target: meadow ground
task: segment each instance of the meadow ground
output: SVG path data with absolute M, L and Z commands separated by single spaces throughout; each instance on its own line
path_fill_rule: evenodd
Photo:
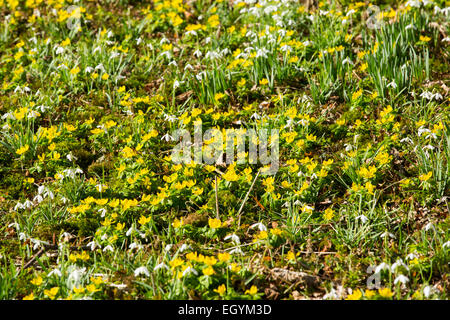
M 247 1 L 176 0 L 130 1 L 0 0 L 0 299 L 448 299 L 449 276 L 450 96 L 450 5 L 449 1 L 367 2 L 333 1 Z M 257 163 L 224 161 L 222 155 L 210 164 L 205 159 L 209 148 L 226 144 L 222 134 L 235 134 L 231 141 L 238 143 L 255 131 L 254 141 L 266 142 L 272 161 L 264 161 L 260 151 Z M 199 133 L 201 137 L 179 150 L 179 141 Z M 236 151 L 236 158 L 248 159 L 251 149 Z M 187 161 L 175 162 L 174 148 Z M 179 138 L 174 130 L 183 129 L 186 136 Z M 202 134 L 209 130 L 221 135 Z

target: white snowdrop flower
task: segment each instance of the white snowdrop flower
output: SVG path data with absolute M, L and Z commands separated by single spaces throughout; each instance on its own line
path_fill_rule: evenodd
M 17 229 L 18 231 L 19 227 L 19 224 L 16 222 L 12 223 L 11 222 L 8 226 L 8 228 L 13 228 L 13 227 Z
M 420 8 L 421 4 L 421 1 L 415 0 L 410 0 L 406 3 L 406 7 L 407 6 L 413 7 Z
M 431 133 L 431 130 L 428 129 L 422 126 L 418 129 L 418 134 L 419 138 L 422 134 L 427 133 Z
M 73 235 L 67 232 L 63 232 L 65 233 L 62 233 L 61 238 L 65 240 L 68 240 L 74 237 Z
M 327 299 L 331 299 L 333 300 L 338 299 L 338 296 L 335 289 L 332 288 L 328 293 L 324 295 L 322 299 L 327 300 Z
M 150 274 L 148 270 L 145 266 L 140 266 L 142 267 L 137 268 L 134 272 L 135 277 L 142 275 L 144 275 L 148 277 L 150 276 Z
M 202 52 L 198 49 L 194 51 L 193 55 L 198 58 L 200 58 L 202 56 Z
M 443 98 L 443 96 L 439 93 L 435 93 L 434 95 L 434 99 L 437 100 L 442 100 Z
M 221 56 L 220 52 L 214 51 L 208 51 L 205 56 L 206 59 L 215 60 L 221 58 Z
M 191 246 L 186 244 L 182 244 L 182 245 L 178 250 L 180 253 L 185 252 L 183 251 L 187 251 L 186 250 L 191 248 Z
M 33 206 L 33 202 L 31 202 L 31 201 L 27 199 L 23 204 L 24 208 L 28 208 L 27 209 L 32 207 Z
M 166 142 L 173 141 L 174 141 L 174 138 L 170 135 L 168 133 L 164 135 L 161 139 L 161 140 L 165 140 Z
M 353 9 L 352 9 L 348 11 L 346 15 L 346 17 L 347 17 L 355 13 L 356 11 Z
M 442 42 L 450 42 L 450 37 L 446 37 L 442 39 Z
M 257 223 L 256 223 L 250 226 L 250 229 L 252 229 L 256 227 L 259 227 L 257 228 L 261 231 L 267 231 L 267 229 L 265 225 L 260 222 L 259 222 Z
M 258 120 L 261 118 L 256 112 L 255 113 L 251 115 L 251 119 Z
M 31 90 L 29 87 L 25 86 L 23 90 L 28 93 L 32 91 Z
M 44 105 L 39 105 L 35 108 L 42 113 L 44 113 L 48 108 L 49 110 L 49 107 Z
M 240 244 L 240 238 L 235 234 L 230 234 L 232 235 L 227 235 L 224 239 L 225 241 L 229 239 L 236 244 Z
M 277 11 L 277 6 L 271 5 L 267 6 L 264 10 L 265 15 L 266 14 L 270 14 L 272 12 Z
M 65 49 L 62 47 L 58 46 L 56 49 L 55 53 L 58 55 L 63 53 Z
M 173 122 L 177 120 L 179 118 L 175 117 L 177 116 L 171 115 L 164 114 L 164 118 L 166 121 Z
M 347 64 L 354 65 L 354 64 L 350 58 L 348 57 L 346 57 L 342 62 L 343 65 Z
M 408 254 L 405 258 L 405 260 L 410 260 L 417 259 L 418 257 L 418 255 L 414 253 L 412 253 Z
M 2 115 L 1 119 L 3 120 L 8 119 L 14 120 L 15 119 L 14 115 L 10 112 L 7 112 L 9 113 L 4 113 L 6 114 Z
M 107 212 L 108 211 L 104 208 L 102 208 L 97 211 L 101 214 L 100 215 L 102 218 L 105 217 L 105 216 Z
M 395 285 L 400 282 L 401 283 L 404 285 L 408 282 L 409 282 L 409 280 L 406 276 L 402 275 L 399 275 L 394 281 L 394 285 Z
M 169 252 L 171 249 L 173 245 L 174 244 L 167 244 L 164 249 L 164 251 Z
M 107 37 L 110 38 L 114 36 L 114 33 L 111 31 L 110 30 L 107 34 Z
M 197 276 L 198 274 L 198 273 L 194 268 L 189 266 L 190 267 L 188 267 L 183 271 L 182 276 L 185 276 L 189 274 L 193 274 Z
M 397 85 L 394 80 L 386 85 L 388 86 L 386 87 L 391 87 L 395 89 L 396 87 L 397 89 Z
M 92 241 L 88 243 L 87 246 L 88 247 L 90 247 L 91 251 L 94 251 L 96 247 L 99 247 L 100 249 L 100 245 L 95 242 L 96 241 Z
M 296 200 L 293 204 L 295 206 L 301 205 L 301 204 L 300 200 Z
M 14 210 L 14 211 L 18 211 L 20 209 L 24 209 L 24 205 L 23 207 L 22 203 L 19 202 L 15 205 Z
M 62 275 L 61 271 L 58 269 L 56 268 L 54 269 L 50 272 L 48 273 L 47 277 L 51 277 L 52 275 L 56 275 L 57 277 L 61 277 Z
M 382 238 L 384 238 L 389 236 L 389 237 L 394 239 L 396 238 L 395 235 L 386 231 L 387 232 L 385 232 L 379 236 Z
M 142 41 L 141 37 L 140 37 L 137 39 L 136 40 L 137 45 L 139 45 Z
M 411 144 L 413 143 L 412 139 L 409 137 L 407 137 L 402 139 L 401 138 L 400 142 L 403 143 L 407 142 Z
M 404 263 L 402 259 L 398 259 L 394 264 L 392 264 L 391 268 L 391 272 L 396 272 L 396 269 L 401 266 L 402 266 L 407 270 L 409 270 L 408 266 Z
M 71 285 L 72 288 L 80 282 L 82 277 L 85 273 L 86 272 L 86 268 L 85 267 L 81 268 L 75 267 L 69 274 L 67 278 L 67 280 Z
M 418 29 L 412 24 L 410 24 L 406 26 L 405 29 L 405 30 L 412 29 Z
M 433 99 L 433 95 L 432 93 L 428 91 L 425 91 L 421 93 L 420 96 L 420 97 L 428 100 L 432 100 Z
M 129 228 L 126 233 L 126 236 L 130 236 L 134 230 L 134 227 L 133 226 Z
M 130 250 L 136 249 L 140 250 L 142 247 L 142 245 L 138 244 L 135 242 L 134 242 L 130 244 L 129 247 Z
M 379 264 L 375 269 L 375 273 L 379 273 L 383 270 L 390 270 L 390 267 L 387 263 L 383 262 Z
M 160 45 L 161 45 L 165 43 L 170 43 L 170 41 L 164 36 L 160 41 Z
M 103 252 L 110 251 L 110 252 L 114 252 L 114 250 L 112 246 L 110 245 L 106 246 L 103 250 Z
M 184 70 L 189 70 L 187 69 L 192 70 L 194 69 L 191 64 L 187 63 L 189 64 L 186 64 L 185 68 L 184 66 Z
M 96 46 L 98 47 L 94 48 L 93 52 L 94 56 L 97 52 L 101 52 L 101 47 L 100 46 Z
M 175 60 L 172 61 L 167 65 L 177 67 L 178 66 Z
M 425 224 L 424 230 L 427 231 L 431 230 L 429 229 L 435 230 L 435 228 L 433 224 L 434 223 L 429 222 L 426 226 Z
M 95 68 L 95 70 L 100 70 L 101 72 L 106 73 L 106 71 L 102 63 L 98 64 Z
M 449 248 L 450 246 L 450 241 L 448 241 L 446 242 L 442 245 L 443 250 L 445 248 Z
M 241 248 L 237 247 L 239 248 L 236 248 L 230 251 L 230 254 L 240 255 L 244 255 L 243 250 L 242 252 Z
M 33 243 L 34 244 L 33 249 L 35 250 L 42 246 L 44 244 L 48 244 L 48 242 L 39 240 L 37 239 L 30 238 L 31 243 Z
M 225 56 L 229 54 L 231 53 L 229 52 L 231 52 L 229 48 L 226 48 L 221 51 L 221 56 Z
M 20 241 L 24 241 L 28 239 L 28 237 L 24 232 L 20 232 L 22 233 L 19 233 L 19 239 Z
M 205 40 L 205 44 L 207 44 L 211 42 L 211 37 L 207 37 Z
M 180 86 L 180 82 L 177 80 L 175 80 L 173 84 L 173 88 L 175 89 L 179 87 Z
M 166 264 L 162 263 L 159 264 L 154 267 L 154 271 L 156 271 L 160 269 L 164 269 L 163 268 L 167 270 L 169 270 L 169 268 Z
M 184 33 L 186 34 L 184 35 L 189 36 L 197 36 L 197 32 L 195 30 L 191 30 Z
M 128 286 L 125 284 L 116 284 L 112 283 L 108 285 L 115 288 L 116 288 L 120 290 L 122 290 L 126 288 Z
M 355 218 L 358 220 L 360 220 L 364 225 L 368 220 L 368 218 L 364 215 L 360 215 Z
M 147 239 L 146 235 L 144 234 L 146 233 L 138 232 L 139 236 L 143 239 Z
M 288 51 L 292 51 L 292 47 L 291 47 L 288 45 L 284 45 L 279 49 L 284 52 Z M 265 58 L 267 58 L 267 55 L 265 55 Z
M 120 54 L 120 53 L 116 51 L 114 51 L 110 54 L 110 58 L 113 59 L 121 55 Z
M 433 290 L 431 289 L 434 289 L 430 286 L 427 286 L 423 288 L 423 293 L 426 298 L 429 298 L 431 295 Z

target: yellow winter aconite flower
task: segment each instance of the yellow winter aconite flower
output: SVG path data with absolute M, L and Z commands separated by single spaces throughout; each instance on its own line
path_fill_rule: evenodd
M 207 276 L 210 276 L 214 274 L 215 272 L 213 268 L 211 267 L 213 266 L 210 266 L 206 267 L 206 268 L 202 270 L 202 273 Z
M 270 81 L 266 78 L 262 79 L 259 81 L 259 83 L 262 87 L 263 86 L 267 85 L 269 82 Z
M 290 251 L 289 251 L 286 256 L 286 259 L 290 261 L 294 261 L 296 260 L 296 256 L 294 252 Z
M 375 296 L 376 292 L 375 294 L 375 291 L 366 289 L 365 292 L 365 294 L 364 294 L 367 298 L 371 298 L 371 297 Z
M 424 42 L 428 42 L 432 39 L 430 37 L 426 36 L 424 36 L 420 35 L 419 40 Z
M 352 94 L 352 101 L 356 101 L 358 98 L 362 96 L 362 89 L 361 89 L 357 91 Z
M 73 68 L 70 70 L 70 72 L 72 75 L 76 75 L 80 72 L 80 68 L 77 66 Z
M 23 146 L 16 150 L 16 154 L 21 155 L 25 153 L 29 150 L 29 146 L 28 144 L 24 146 Z
M 219 288 L 214 289 L 214 292 L 218 293 L 220 295 L 224 295 L 226 291 L 226 286 L 223 284 L 218 287 Z
M 33 293 L 30 293 L 30 294 L 23 297 L 23 300 L 34 300 L 35 297 Z
M 146 217 L 142 215 L 141 215 L 138 221 L 139 224 L 144 225 L 150 222 L 151 221 L 151 217 L 149 216 L 150 217 Z
M 225 252 L 223 253 L 219 253 L 218 256 L 219 261 L 224 262 L 226 262 L 231 259 L 231 255 L 229 253 Z
M 433 174 L 431 170 L 430 172 L 429 172 L 425 174 L 420 175 L 419 177 L 420 181 L 424 181 L 425 182 L 429 180 L 432 176 Z
M 30 283 L 36 286 L 40 286 L 42 284 L 43 280 L 41 276 L 39 276 L 35 278 L 30 281 Z
M 228 169 L 222 176 L 226 181 L 231 181 L 229 182 L 237 181 L 239 178 L 235 171 L 234 166 L 231 165 Z
M 76 287 L 74 287 L 73 290 L 74 293 L 77 294 L 81 294 L 85 292 L 85 288 L 81 287 L 80 288 Z
M 258 291 L 257 287 L 254 285 L 252 285 L 251 288 L 245 291 L 245 294 L 254 295 L 256 295 Z
M 360 289 L 356 290 L 354 290 L 351 294 L 347 296 L 346 300 L 360 300 L 362 296 L 362 293 Z
M 326 220 L 331 220 L 334 216 L 334 210 L 330 208 L 327 208 L 324 212 L 324 216 Z
M 49 290 L 44 290 L 44 294 L 52 300 L 54 300 L 59 291 L 59 287 L 54 287 Z
M 175 219 L 172 224 L 173 227 L 176 228 L 181 228 L 179 227 L 183 226 L 183 219 Z
M 208 220 L 208 224 L 211 229 L 217 229 L 221 227 L 222 226 L 222 222 L 219 219 L 215 218 L 211 218 Z
M 378 289 L 378 292 L 381 297 L 386 298 L 391 298 L 394 294 L 391 290 L 390 288 L 383 288 L 381 289 L 382 288 Z

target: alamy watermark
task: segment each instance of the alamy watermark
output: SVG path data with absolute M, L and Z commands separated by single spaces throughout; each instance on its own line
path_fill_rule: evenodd
M 186 129 L 178 129 L 172 133 L 172 138 L 179 143 L 172 149 L 172 161 L 177 164 L 183 163 L 188 164 L 193 162 L 197 164 L 220 165 L 224 164 L 228 165 L 233 164 L 257 164 L 259 163 L 265 167 L 260 173 L 264 175 L 275 175 L 279 168 L 279 130 L 262 128 L 260 129 L 232 128 L 220 130 L 215 128 L 208 129 L 204 131 L 201 124 L 194 125 L 193 138 L 192 133 Z

